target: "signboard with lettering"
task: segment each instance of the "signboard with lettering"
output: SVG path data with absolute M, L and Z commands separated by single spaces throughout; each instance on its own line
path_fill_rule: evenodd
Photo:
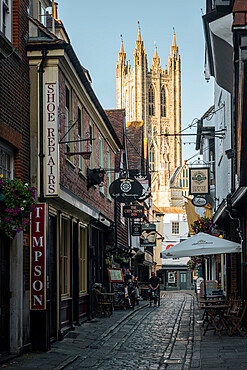
M 142 186 L 137 180 L 128 178 L 124 178 L 122 179 L 118 179 L 112 182 L 109 189 L 109 192 L 112 198 L 119 202 L 124 203 L 129 203 L 139 199 L 143 192 L 143 188 Z
M 134 223 L 136 224 L 132 224 L 132 236 L 141 236 L 142 230 L 142 224 Z
M 57 83 L 46 83 L 44 91 L 44 127 L 45 149 L 45 192 L 46 196 L 57 196 L 59 188 L 59 160 L 58 137 L 58 125 L 57 92 Z
M 156 244 L 156 226 L 155 224 L 147 223 L 142 225 L 142 232 L 140 240 L 140 243 L 142 247 L 149 246 L 155 246 Z
M 108 274 L 110 282 L 124 282 L 123 273 L 121 268 L 108 268 Z
M 143 218 L 144 216 L 144 206 L 138 205 L 127 205 L 123 207 L 123 216 L 127 218 Z
M 189 171 L 189 194 L 192 195 L 196 195 L 209 194 L 210 189 L 209 178 L 209 168 L 207 167 L 197 167 L 195 168 L 190 168 Z
M 30 277 L 30 310 L 42 310 L 46 309 L 46 273 L 45 269 L 46 253 L 45 228 L 45 204 L 37 204 L 36 209 L 32 213 L 31 232 L 30 255 L 31 262 Z

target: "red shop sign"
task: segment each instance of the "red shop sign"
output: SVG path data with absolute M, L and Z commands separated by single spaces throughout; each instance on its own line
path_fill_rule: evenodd
M 35 310 L 42 310 L 46 309 L 46 294 L 45 263 L 46 259 L 45 256 L 46 252 L 45 237 L 45 204 L 37 204 L 36 209 L 32 213 L 31 236 L 30 250 L 31 262 L 31 277 L 30 281 L 31 285 L 30 290 L 31 297 L 30 298 L 30 309 Z

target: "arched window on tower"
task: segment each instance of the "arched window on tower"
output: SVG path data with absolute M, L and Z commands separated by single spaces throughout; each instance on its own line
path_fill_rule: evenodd
M 166 117 L 166 97 L 164 85 L 161 90 L 161 117 Z
M 150 116 L 154 116 L 155 114 L 155 96 L 154 89 L 152 85 L 150 85 L 149 92 L 149 114 Z
M 149 156 L 149 166 L 151 171 L 154 171 L 155 169 L 155 152 L 153 144 L 150 149 Z

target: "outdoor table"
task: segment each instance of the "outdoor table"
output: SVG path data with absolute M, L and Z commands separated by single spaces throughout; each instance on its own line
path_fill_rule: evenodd
M 231 306 L 224 304 L 214 304 L 216 305 L 209 304 L 205 304 L 205 305 L 201 307 L 205 310 L 206 314 L 209 318 L 209 319 L 203 333 L 204 336 L 206 333 L 208 329 L 209 331 L 209 325 L 211 324 L 219 336 L 221 336 L 221 332 L 224 327 L 226 330 L 228 335 L 230 335 L 230 332 L 225 320 L 224 315 L 225 311 Z M 222 328 L 220 331 L 219 327 L 219 324 L 222 323 Z M 216 317 L 219 316 L 219 319 L 216 323 Z

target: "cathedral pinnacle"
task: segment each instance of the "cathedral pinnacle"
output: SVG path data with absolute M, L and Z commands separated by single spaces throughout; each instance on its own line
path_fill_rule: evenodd
M 173 28 L 173 40 L 172 47 L 176 47 L 177 46 L 176 43 L 175 30 L 174 26 Z
M 124 53 L 123 40 L 122 35 L 120 35 L 121 37 L 121 44 L 120 53 Z
M 142 41 L 141 38 L 140 26 L 140 22 L 138 20 L 138 34 L 137 41 Z
M 157 48 L 156 41 L 155 43 L 155 47 L 154 58 L 157 58 L 158 57 Z

